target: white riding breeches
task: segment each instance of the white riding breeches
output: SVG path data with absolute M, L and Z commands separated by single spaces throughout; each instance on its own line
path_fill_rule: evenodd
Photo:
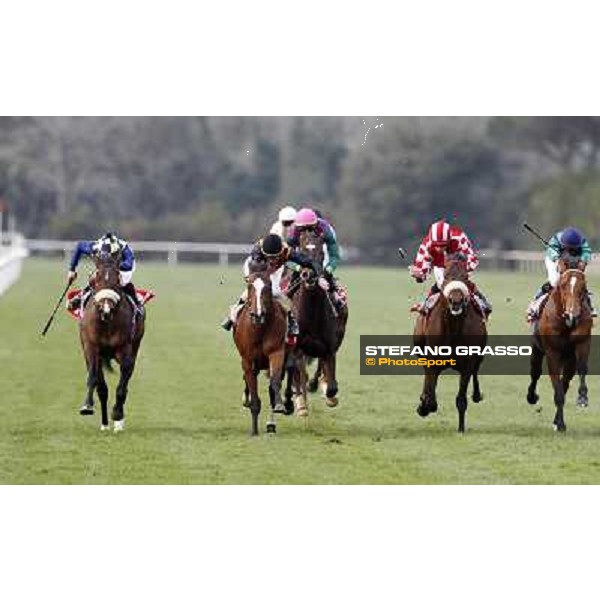
M 132 267 L 131 271 L 120 271 L 120 276 L 121 286 L 125 286 L 131 282 L 136 268 L 135 262 Z
M 440 291 L 443 287 L 443 285 L 445 277 L 445 268 L 441 267 L 437 267 L 433 266 L 433 272 L 435 280 Z
M 556 287 L 560 279 L 560 275 L 558 269 L 558 262 L 552 261 L 549 257 L 545 257 L 545 264 L 548 276 L 548 279 L 552 287 Z

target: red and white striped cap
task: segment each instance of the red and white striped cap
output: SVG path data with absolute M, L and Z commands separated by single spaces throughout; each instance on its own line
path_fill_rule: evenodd
M 433 244 L 438 245 L 444 245 L 448 243 L 450 239 L 450 225 L 444 221 L 440 221 L 433 224 L 430 229 L 430 238 Z

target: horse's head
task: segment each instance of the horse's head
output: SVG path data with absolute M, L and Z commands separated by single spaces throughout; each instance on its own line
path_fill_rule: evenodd
M 559 260 L 558 267 L 560 278 L 557 286 L 559 290 L 562 301 L 563 316 L 568 329 L 575 327 L 581 315 L 586 293 L 585 263 L 578 258 L 574 257 L 564 257 Z
M 250 312 L 250 318 L 253 325 L 258 326 L 264 325 L 271 309 L 273 300 L 271 280 L 269 274 L 263 271 L 251 274 L 248 280 L 248 301 Z
M 322 237 L 317 231 L 315 227 L 307 227 L 300 230 L 298 238 L 299 242 L 298 247 L 301 253 L 312 261 L 313 268 L 304 268 L 301 272 L 301 277 L 306 287 L 315 287 L 318 277 L 321 274 L 323 262 L 325 257 L 324 250 L 324 242 Z
M 447 301 L 449 310 L 452 316 L 459 316 L 466 310 L 470 297 L 470 293 L 468 283 L 468 278 L 467 261 L 465 256 L 461 254 L 454 254 L 447 257 L 445 263 L 445 276 L 442 290 L 443 294 Z
M 121 258 L 120 254 L 113 256 L 106 254 L 100 254 L 93 259 L 96 268 L 96 272 L 94 278 L 94 302 L 101 316 L 102 320 L 107 320 L 111 318 L 114 310 L 119 303 L 121 298 L 120 291 L 120 267 Z

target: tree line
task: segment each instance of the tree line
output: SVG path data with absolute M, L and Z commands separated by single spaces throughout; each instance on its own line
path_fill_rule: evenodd
M 1 117 L 0 122 L 0 197 L 11 209 L 25 235 L 70 238 L 95 237 L 104 229 L 115 229 L 130 239 L 248 242 L 263 234 L 283 204 L 317 206 L 333 220 L 343 244 L 357 246 L 376 261 L 389 261 L 389 247 L 415 245 L 431 220 L 443 217 L 460 222 L 480 245 L 508 248 L 535 246 L 535 242 L 524 236 L 519 223 L 528 219 L 547 234 L 568 223 L 581 227 L 596 246 L 600 246 L 600 117 Z

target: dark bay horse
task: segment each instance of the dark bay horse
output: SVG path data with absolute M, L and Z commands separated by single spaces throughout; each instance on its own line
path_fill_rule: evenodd
M 487 341 L 487 330 L 484 318 L 475 307 L 471 295 L 465 258 L 461 254 L 447 257 L 445 269 L 445 278 L 439 299 L 428 316 L 418 315 L 414 333 L 414 346 L 447 346 L 454 348 L 460 345 L 484 347 Z M 425 373 L 424 385 L 417 412 L 420 416 L 424 417 L 437 411 L 436 389 L 439 376 L 445 368 L 452 368 L 460 373 L 460 381 L 456 404 L 458 412 L 458 431 L 464 434 L 468 386 L 473 377 L 473 401 L 478 403 L 482 399 L 478 378 L 478 372 L 483 358 L 476 355 L 455 357 L 456 365 L 452 367 L 442 366 L 424 367 Z
M 267 433 L 276 433 L 275 413 L 288 413 L 282 399 L 281 392 L 283 373 L 286 360 L 286 345 L 287 317 L 285 309 L 273 297 L 270 273 L 266 270 L 250 274 L 248 280 L 247 299 L 238 316 L 233 335 L 236 346 L 241 357 L 245 386 L 245 406 L 249 407 L 252 417 L 252 435 L 258 435 L 258 419 L 261 409 L 261 402 L 258 392 L 258 373 L 263 370 L 269 371 L 269 392 L 271 411 L 267 426 Z
M 133 374 L 138 353 L 145 331 L 145 313 L 137 313 L 121 287 L 119 267 L 121 259 L 119 254 L 116 258 L 107 255 L 94 258 L 96 272 L 93 281 L 93 289 L 94 293 L 85 310 L 80 324 L 80 338 L 88 372 L 87 388 L 88 392 L 84 403 L 80 410 L 80 414 L 89 415 L 94 413 L 94 391 L 97 390 L 101 408 L 101 430 L 109 429 L 108 410 L 108 399 L 109 391 L 104 375 L 103 364 L 116 360 L 120 366 L 120 378 L 116 392 L 116 401 L 112 411 L 113 426 L 116 433 L 124 428 L 124 405 L 127 398 L 129 381 Z
M 324 272 L 322 266 L 324 258 L 323 239 L 312 230 L 305 230 L 299 234 L 299 250 L 312 260 L 314 267 L 302 269 L 300 276 L 301 280 L 293 296 L 293 305 L 300 331 L 298 346 L 307 357 L 320 359 L 318 369 L 322 369 L 326 384 L 325 396 L 327 405 L 331 407 L 337 406 L 338 384 L 336 378 L 336 354 L 343 342 L 348 316 L 348 307 L 336 308 L 329 293 L 318 284 Z
M 594 324 L 587 298 L 587 289 L 584 263 L 575 258 L 567 257 L 559 261 L 560 280 L 551 293 L 541 315 L 534 334 L 531 364 L 531 382 L 528 389 L 527 400 L 530 404 L 535 404 L 540 400 L 535 388 L 541 376 L 544 356 L 547 360 L 549 374 L 553 386 L 556 411 L 553 423 L 556 430 L 562 432 L 566 431 L 563 409 L 566 395 L 571 381 L 577 372 L 580 381 L 577 404 L 584 407 L 588 405 L 588 391 L 586 380 L 591 344 L 591 331 Z

